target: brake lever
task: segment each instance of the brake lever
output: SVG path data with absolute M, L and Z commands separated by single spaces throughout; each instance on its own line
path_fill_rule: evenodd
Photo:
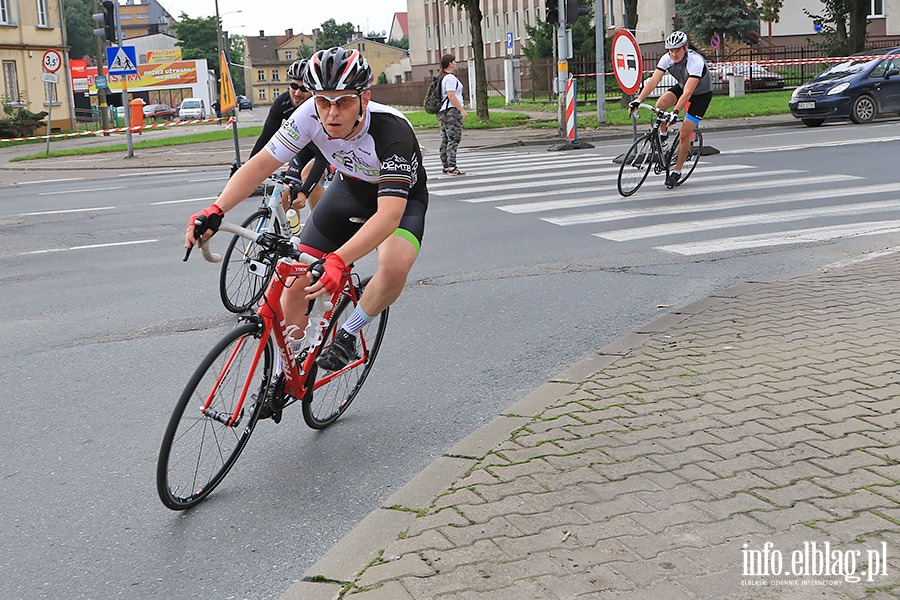
M 312 274 L 310 281 L 311 285 L 318 281 L 324 274 L 324 265 L 320 261 L 310 266 L 309 270 Z M 308 303 L 307 309 L 304 315 L 309 316 L 313 310 L 316 299 L 311 299 Z

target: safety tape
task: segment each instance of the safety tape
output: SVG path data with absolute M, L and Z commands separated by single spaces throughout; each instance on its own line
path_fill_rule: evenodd
M 224 117 L 220 118 L 200 119 L 183 121 L 179 121 L 145 125 L 137 125 L 130 127 L 120 127 L 102 130 L 93 130 L 78 132 L 74 132 L 59 134 L 10 138 L 1 138 L 0 142 L 21 141 L 35 140 L 53 138 L 67 138 L 98 135 L 109 133 L 126 132 L 126 131 L 139 132 L 146 129 L 172 127 L 202 123 L 217 122 L 223 121 Z M 235 121 L 234 117 L 229 117 L 226 125 L 226 129 L 231 127 Z
M 826 63 L 838 63 L 852 61 L 865 61 L 880 60 L 888 58 L 900 58 L 900 55 L 894 54 L 886 55 L 813 58 L 791 59 L 768 59 L 711 63 L 707 63 L 710 70 L 721 70 L 727 67 L 739 66 L 743 67 L 752 66 L 787 66 Z M 571 74 L 575 77 L 596 77 L 601 75 L 608 76 L 614 75 L 614 71 L 605 73 Z M 652 70 L 644 71 L 646 73 L 652 72 Z

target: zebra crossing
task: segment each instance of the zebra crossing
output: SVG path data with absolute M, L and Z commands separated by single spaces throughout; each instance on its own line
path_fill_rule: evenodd
M 900 182 L 875 183 L 855 173 L 818 173 L 800 168 L 764 168 L 753 165 L 705 159 L 701 160 L 686 186 L 672 191 L 663 189 L 662 178 L 651 173 L 647 182 L 635 195 L 625 198 L 615 191 L 619 165 L 613 162 L 614 156 L 598 153 L 531 153 L 518 150 L 459 152 L 459 165 L 473 165 L 465 177 L 442 175 L 437 155 L 426 156 L 424 160 L 429 176 L 429 191 L 434 198 L 449 198 L 465 203 L 490 205 L 509 215 L 530 215 L 554 226 L 575 227 L 593 237 L 617 243 L 645 243 L 656 251 L 691 256 L 825 241 L 900 231 L 900 197 Z

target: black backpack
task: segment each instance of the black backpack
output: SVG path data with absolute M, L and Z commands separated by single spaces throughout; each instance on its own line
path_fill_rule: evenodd
M 437 114 L 443 106 L 443 96 L 441 88 L 441 83 L 446 73 L 442 73 L 440 77 L 434 77 L 426 92 L 423 103 L 423 107 L 428 114 Z

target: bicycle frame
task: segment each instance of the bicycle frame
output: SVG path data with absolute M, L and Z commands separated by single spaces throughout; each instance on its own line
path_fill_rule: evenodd
M 230 426 L 238 426 L 245 400 L 252 384 L 253 376 L 270 337 L 274 340 L 283 368 L 285 379 L 285 392 L 294 398 L 303 399 L 310 390 L 308 376 L 313 370 L 313 363 L 325 341 L 311 347 L 301 355 L 302 359 L 300 364 L 288 348 L 287 335 L 284 328 L 285 320 L 281 305 L 281 298 L 289 280 L 293 280 L 293 284 L 299 284 L 297 278 L 306 279 L 308 264 L 282 259 L 276 265 L 275 274 L 260 301 L 256 315 L 247 319 L 258 319 L 260 325 L 259 346 L 253 357 L 247 377 L 242 387 L 241 395 L 231 416 L 209 414 L 209 408 L 234 358 L 242 347 L 243 341 L 235 347 L 220 376 L 209 395 L 202 409 L 204 414 Z M 320 330 L 324 336 L 343 294 L 355 305 L 358 301 L 356 287 L 349 276 L 346 285 L 332 296 L 329 303 L 320 297 L 316 301 L 323 312 Z M 368 358 L 368 346 L 364 335 L 359 333 L 362 350 L 361 357 L 337 371 L 330 372 L 313 382 L 312 391 L 327 384 L 336 377 L 365 363 Z M 221 230 L 237 234 L 250 240 L 255 232 L 223 223 Z M 201 247 L 207 260 L 215 261 L 214 255 L 208 252 L 208 244 Z M 316 258 L 303 254 L 300 258 L 312 262 Z

